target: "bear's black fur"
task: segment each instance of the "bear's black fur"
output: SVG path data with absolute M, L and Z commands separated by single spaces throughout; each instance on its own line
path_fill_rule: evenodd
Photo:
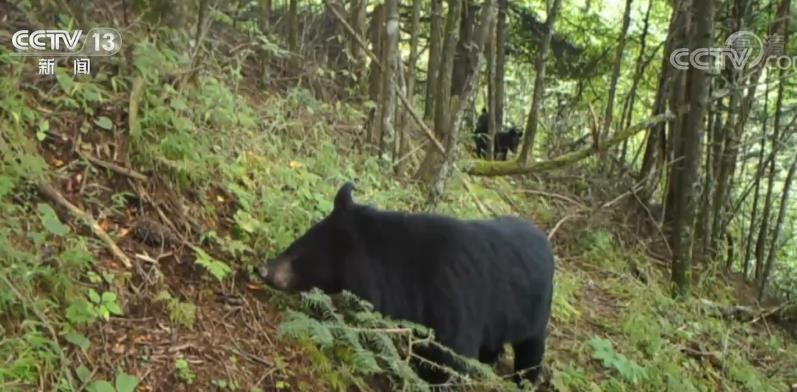
M 522 131 L 515 127 L 511 127 L 508 132 L 500 133 L 496 133 L 495 137 L 494 150 L 495 156 L 497 159 L 506 160 L 509 150 L 516 154 L 517 147 L 521 144 Z
M 258 267 L 257 272 L 266 283 L 276 289 L 293 292 L 317 287 L 330 294 L 347 290 L 372 303 L 377 311 L 396 319 L 406 319 L 432 328 L 438 341 L 459 354 L 493 364 L 505 343 L 513 344 L 516 371 L 527 371 L 525 377 L 535 381 L 541 368 L 551 307 L 554 269 L 554 258 L 551 247 L 544 233 L 531 223 L 516 217 L 501 217 L 484 220 L 461 220 L 439 215 L 406 213 L 381 210 L 354 202 L 351 195 L 354 186 L 348 182 L 338 190 L 332 212 L 312 227 L 275 259 Z M 444 364 L 461 371 L 461 367 L 437 349 L 417 352 L 431 361 Z M 432 384 L 446 382 L 445 373 L 421 367 L 418 374 Z

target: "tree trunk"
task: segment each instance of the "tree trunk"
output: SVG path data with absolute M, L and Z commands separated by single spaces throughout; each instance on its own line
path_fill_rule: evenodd
M 437 90 L 434 97 L 434 132 L 436 137 L 441 140 L 445 140 L 450 119 L 450 102 L 454 55 L 459 30 L 458 26 L 462 5 L 462 0 L 449 0 L 449 9 L 446 21 L 445 34 L 436 84 Z M 434 146 L 429 146 L 424 159 L 415 177 L 428 184 L 432 182 L 434 173 L 438 170 L 444 157 Z
M 416 70 L 419 52 L 418 48 L 419 42 L 419 38 L 421 6 L 421 0 L 413 0 L 413 9 L 410 24 L 410 52 L 408 62 L 408 66 L 405 72 L 407 93 L 406 95 L 411 105 L 415 103 L 415 92 Z
M 673 173 L 669 192 L 675 201 L 675 211 L 671 239 L 673 253 L 672 268 L 672 278 L 677 296 L 682 297 L 688 295 L 690 280 L 689 270 L 690 266 L 691 233 L 693 228 L 694 193 L 694 185 L 698 172 L 698 159 L 700 144 L 700 137 L 704 127 L 704 117 L 708 87 L 706 71 L 693 67 L 686 72 L 686 91 L 688 100 L 681 97 L 675 97 L 688 103 L 690 110 L 684 117 L 683 127 L 679 136 L 680 145 L 677 150 L 681 159 L 674 163 Z M 714 17 L 714 0 L 702 0 L 691 3 L 689 37 L 691 50 L 709 47 L 712 40 Z
M 479 27 L 467 45 L 475 55 L 475 59 L 469 63 L 470 69 L 466 70 L 467 77 L 459 94 L 453 94 L 450 107 L 454 116 L 450 124 L 446 141 L 446 153 L 444 159 L 437 172 L 431 185 L 427 204 L 431 207 L 436 206 L 444 193 L 451 169 L 456 156 L 456 148 L 459 137 L 459 131 L 462 127 L 462 123 L 464 112 L 474 93 L 479 71 L 483 57 L 483 53 L 491 25 L 496 13 L 496 0 L 487 0 L 483 5 Z
M 777 171 L 777 160 L 778 148 L 777 144 L 780 138 L 782 110 L 785 91 L 786 69 L 782 67 L 779 71 L 779 79 L 773 124 L 773 130 L 772 143 L 768 165 L 769 169 L 768 184 L 763 208 L 761 224 L 756 242 L 755 253 L 756 259 L 755 280 L 761 283 L 765 261 L 764 257 L 766 237 L 769 229 L 769 219 L 771 218 L 772 202 L 774 184 Z M 787 47 L 789 35 L 788 16 L 788 12 L 790 4 L 790 0 L 783 0 L 780 6 L 777 14 L 783 18 L 777 18 L 782 22 L 777 30 L 783 37 L 784 47 Z
M 461 95 L 465 88 L 465 81 L 470 77 L 469 73 L 472 69 L 471 65 L 477 55 L 472 48 L 468 45 L 472 40 L 473 30 L 475 23 L 476 9 L 472 0 L 462 0 L 463 2 L 459 23 L 459 35 L 456 47 L 452 77 L 451 95 Z
M 642 163 L 638 178 L 644 182 L 641 198 L 647 202 L 658 186 L 660 177 L 663 171 L 666 158 L 666 123 L 661 123 L 649 131 Z M 661 64 L 657 90 L 654 100 L 652 111 L 652 116 L 660 115 L 666 111 L 666 99 L 670 94 L 671 88 L 670 84 L 673 71 L 669 61 L 670 54 L 677 48 L 678 40 L 677 32 L 680 26 L 684 11 L 681 7 L 674 7 L 670 19 L 667 38 Z
M 443 40 L 442 23 L 442 0 L 431 0 L 431 13 L 429 47 L 427 79 L 427 86 L 425 103 L 424 118 L 429 120 L 434 118 L 434 107 L 437 94 L 439 81 L 441 76 L 439 71 L 442 63 L 442 48 L 441 44 Z
M 298 16 L 298 0 L 289 0 L 288 27 L 288 49 L 290 53 L 288 63 L 288 71 L 290 76 L 298 76 L 299 72 L 299 39 Z
M 377 64 L 372 62 L 369 74 L 369 99 L 377 105 L 373 110 L 373 118 L 372 127 L 368 129 L 367 138 L 367 143 L 371 145 L 378 145 L 382 139 L 382 130 L 383 124 L 381 120 L 383 116 L 381 112 L 383 106 L 377 104 L 381 101 L 383 82 L 382 70 Z M 379 4 L 373 10 L 369 34 L 375 56 L 382 61 L 384 58 L 385 9 L 384 4 Z
M 531 107 L 527 119 L 524 132 L 524 138 L 518 160 L 522 165 L 526 165 L 533 150 L 535 140 L 538 127 L 539 117 L 539 112 L 541 107 L 544 90 L 544 83 L 547 55 L 549 50 L 554 28 L 554 24 L 558 13 L 561 6 L 562 0 L 554 0 L 553 5 L 549 8 L 545 24 L 545 34 L 542 44 L 539 48 L 535 66 L 536 73 Z
M 399 33 L 399 11 L 398 0 L 385 0 L 385 22 L 384 44 L 382 62 L 385 68 L 382 77 L 382 96 L 380 101 L 381 127 L 381 137 L 379 141 L 379 150 L 381 154 L 388 153 L 394 161 L 398 159 L 398 147 L 395 132 L 396 92 L 393 81 L 397 72 L 400 53 L 398 49 Z
M 352 56 L 351 67 L 351 71 L 354 78 L 352 88 L 356 97 L 365 97 L 368 90 L 368 80 L 367 57 L 365 52 L 359 44 L 356 37 L 365 37 L 367 32 L 367 0 L 352 0 L 350 4 L 349 15 L 349 23 L 357 35 L 349 34 L 349 50 Z
M 647 45 L 647 38 L 649 31 L 649 26 L 650 16 L 653 5 L 653 0 L 649 1 L 643 23 L 643 28 L 640 40 L 640 46 L 631 88 L 630 89 L 621 120 L 622 128 L 627 128 L 632 124 L 633 118 L 633 111 L 636 100 L 638 86 L 646 68 L 646 62 L 643 60 Z M 623 143 L 620 158 L 620 162 L 625 162 L 627 150 L 628 140 Z M 630 5 L 631 0 L 627 1 Z
M 752 245 L 754 233 L 756 232 L 758 219 L 761 178 L 760 174 L 764 172 L 767 165 L 764 160 L 765 158 L 767 126 L 769 122 L 768 118 L 769 100 L 769 88 L 767 87 L 764 98 L 764 116 L 758 158 L 757 174 L 754 180 L 754 189 L 753 204 L 751 208 L 751 214 L 747 237 L 745 243 L 745 249 L 743 263 L 743 277 L 747 279 L 749 272 Z
M 505 67 L 506 63 L 505 50 L 506 31 L 507 5 L 507 0 L 498 0 L 498 11 L 496 25 L 496 48 L 495 71 L 495 98 L 496 132 L 502 132 L 505 119 Z
M 495 136 L 497 132 L 497 96 L 496 92 L 497 78 L 497 72 L 496 67 L 497 55 L 496 50 L 497 42 L 496 38 L 497 28 L 495 24 L 491 27 L 488 39 L 487 48 L 488 53 L 487 57 L 488 81 L 487 85 L 488 89 L 488 141 L 487 157 L 492 160 L 494 157 Z
M 266 34 L 269 30 L 271 11 L 271 0 L 259 0 L 259 4 L 258 23 L 261 34 Z M 261 88 L 265 88 L 269 79 L 269 57 L 268 52 L 260 49 L 258 59 L 259 73 L 258 84 Z
M 616 49 L 608 96 L 604 114 L 602 127 L 599 138 L 599 143 L 607 137 L 610 131 L 611 125 L 613 118 L 614 103 L 616 95 L 617 85 L 620 74 L 627 33 L 630 23 L 630 16 L 632 0 L 626 0 L 625 9 L 623 16 L 623 20 L 618 45 Z M 605 156 L 606 150 L 599 148 L 600 156 Z M 606 162 L 604 159 L 600 162 Z
M 789 195 L 794 175 L 797 168 L 797 157 L 795 157 L 790 165 L 785 182 L 778 215 L 772 237 L 764 271 L 759 282 L 758 302 L 762 301 L 766 286 L 774 263 L 775 255 L 781 235 L 783 222 L 785 218 L 787 206 L 789 205 Z

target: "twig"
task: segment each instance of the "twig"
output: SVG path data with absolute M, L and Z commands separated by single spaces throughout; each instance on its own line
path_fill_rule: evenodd
M 85 153 L 76 150 L 79 156 L 84 159 L 95 165 L 108 169 L 119 174 L 127 176 L 137 180 L 143 181 L 147 181 L 148 177 L 132 169 L 123 167 L 111 162 L 104 161 Z
M 522 193 L 525 193 L 553 198 L 565 201 L 583 208 L 587 208 L 583 204 L 576 200 L 567 196 L 555 193 L 551 193 L 543 191 L 536 190 L 530 189 L 524 189 L 519 191 Z
M 99 239 L 103 241 L 115 257 L 121 261 L 126 268 L 132 267 L 132 263 L 102 227 L 100 227 L 96 220 L 66 199 L 56 190 L 46 183 L 39 183 L 38 188 L 41 193 L 54 202 L 64 207 L 77 217 L 83 220 L 84 224 L 90 227 L 92 231 Z
M 143 77 L 139 76 L 133 81 L 132 87 L 130 92 L 128 114 L 128 131 L 130 135 L 134 135 L 138 133 L 139 129 L 138 115 L 139 109 L 139 103 L 143 93 L 144 81 Z
M 559 221 L 550 232 L 548 235 L 548 240 L 550 241 L 551 239 L 564 222 L 570 219 L 578 217 L 581 217 L 580 213 L 570 215 L 566 216 Z

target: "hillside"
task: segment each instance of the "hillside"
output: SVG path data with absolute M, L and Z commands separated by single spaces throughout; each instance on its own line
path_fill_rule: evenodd
M 320 72 L 305 86 L 260 88 L 221 48 L 209 48 L 195 69 L 196 55 L 186 42 L 190 32 L 172 31 L 156 34 L 139 25 L 126 31 L 126 48 L 119 56 L 94 60 L 92 77 L 74 77 L 66 64 L 59 65 L 53 77 L 38 76 L 36 61 L 0 52 L 0 304 L 0 391 L 248 391 L 414 390 L 422 387 L 405 362 L 413 329 L 373 314 L 352 298 L 329 298 L 316 292 L 301 296 L 281 294 L 261 285 L 251 268 L 282 249 L 331 209 L 335 189 L 349 179 L 357 184 L 356 200 L 387 209 L 420 211 L 425 202 L 421 186 L 407 177 L 393 175 L 393 163 L 370 152 L 361 141 L 369 107 L 332 98 L 316 90 L 335 81 Z M 537 391 L 786 391 L 797 382 L 797 339 L 770 316 L 783 308 L 758 307 L 746 281 L 705 267 L 694 279 L 699 281 L 689 300 L 673 300 L 663 235 L 637 206 L 624 184 L 570 167 L 541 175 L 482 178 L 455 171 L 437 211 L 464 218 L 512 214 L 535 221 L 550 234 L 556 253 L 555 300 L 543 381 Z M 470 390 L 511 390 L 512 386 L 489 374 L 484 380 L 463 381 Z M 751 319 L 724 317 L 709 303 L 721 307 L 745 304 L 755 313 Z M 10 32 L 29 22 L 17 13 L 2 29 Z M 509 367 L 499 364 L 499 375 Z

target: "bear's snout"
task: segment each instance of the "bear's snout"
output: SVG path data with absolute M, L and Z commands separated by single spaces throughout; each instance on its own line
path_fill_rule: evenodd
M 256 272 L 257 272 L 261 279 L 267 279 L 269 273 L 269 269 L 265 263 L 256 268 Z
M 288 291 L 292 288 L 294 277 L 292 265 L 289 260 L 279 259 L 266 263 L 256 268 L 257 273 L 265 283 L 274 288 L 279 290 Z

